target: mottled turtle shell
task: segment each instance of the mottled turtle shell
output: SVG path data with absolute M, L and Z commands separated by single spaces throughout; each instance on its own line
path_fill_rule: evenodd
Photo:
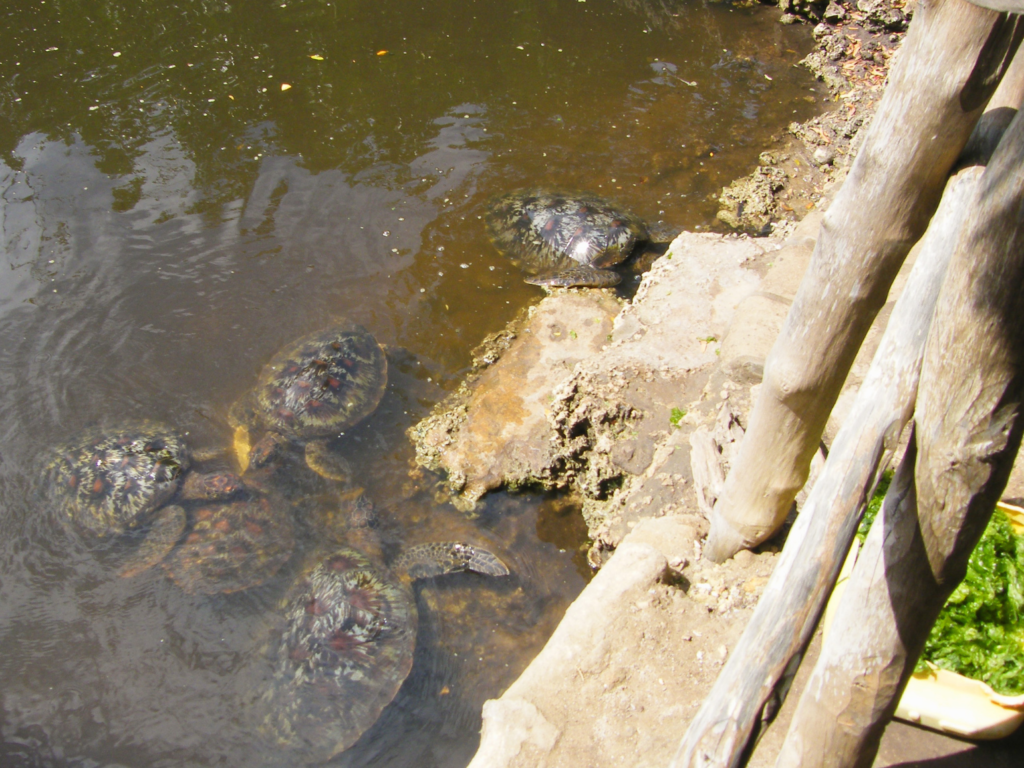
M 294 532 L 290 513 L 285 502 L 275 496 L 268 496 L 247 490 L 229 499 L 207 501 L 192 509 L 192 528 L 163 561 L 163 566 L 171 579 L 187 592 L 204 594 L 229 593 L 257 586 L 273 576 L 289 558 L 294 548 Z
M 438 542 L 410 546 L 397 560 L 392 571 L 377 559 L 350 546 L 341 546 L 314 567 L 297 585 L 285 611 L 285 628 L 271 654 L 274 674 L 257 711 L 263 716 L 258 729 L 277 746 L 295 750 L 309 762 L 323 762 L 349 748 L 374 723 L 399 690 L 412 665 L 418 619 L 411 580 L 468 570 L 491 576 L 508 576 L 508 568 L 491 552 L 460 542 Z M 352 510 L 356 519 L 369 510 L 358 503 Z M 350 523 L 357 529 L 364 524 L 354 518 Z
M 376 721 L 384 707 L 392 700 L 412 667 L 418 618 L 411 588 L 360 551 L 342 547 L 321 562 L 300 582 L 286 610 L 284 631 L 273 653 L 275 672 L 259 711 L 265 715 L 259 729 L 276 745 L 296 751 L 310 761 L 323 762 L 347 749 Z
M 182 474 L 190 466 L 190 454 L 182 436 L 166 426 L 146 421 L 115 428 L 86 430 L 68 442 L 54 449 L 46 463 L 42 477 L 44 487 L 62 519 L 73 524 L 75 528 L 98 537 L 122 534 L 147 522 L 153 513 L 174 494 Z
M 375 410 L 383 395 L 387 381 L 387 361 L 382 349 L 374 337 L 358 324 L 344 322 L 298 339 L 278 352 L 262 370 L 255 388 L 241 409 L 234 409 L 233 418 L 249 426 L 266 428 L 296 442 L 336 436 L 344 430 L 357 424 Z
M 620 276 L 606 269 L 626 260 L 638 242 L 648 239 L 648 233 L 641 219 L 595 196 L 541 191 L 526 191 L 503 196 L 493 204 L 487 216 L 487 223 L 494 245 L 517 266 L 538 278 L 526 281 L 546 285 L 614 285 L 620 281 Z

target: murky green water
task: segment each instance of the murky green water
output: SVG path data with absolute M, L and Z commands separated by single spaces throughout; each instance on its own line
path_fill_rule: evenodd
M 409 482 L 406 430 L 459 381 L 474 345 L 539 296 L 489 247 L 480 218 L 493 195 L 523 186 L 578 188 L 606 194 L 647 219 L 681 229 L 711 226 L 715 207 L 706 197 L 750 168 L 772 134 L 813 111 L 808 73 L 793 66 L 810 46 L 808 30 L 778 26 L 774 11 L 670 0 L 362 1 L 238 1 L 6 0 L 0 7 L 5 42 L 0 51 L 0 404 L 0 765 L 243 766 L 258 761 L 237 704 L 261 678 L 261 652 L 272 614 L 302 555 L 264 586 L 237 595 L 187 596 L 157 570 L 127 581 L 67 538 L 33 488 L 41 450 L 86 426 L 124 417 L 150 417 L 176 424 L 200 447 L 228 442 L 227 410 L 278 347 L 343 315 L 363 324 L 392 349 L 392 381 L 379 411 L 349 434 L 344 451 L 382 512 L 394 543 L 460 536 L 487 545 L 509 562 L 514 575 L 501 583 L 463 575 L 426 584 L 419 592 L 421 630 L 412 676 L 378 722 L 338 765 L 463 766 L 476 749 L 480 703 L 502 691 L 541 646 L 582 584 L 579 524 L 557 500 L 496 495 L 476 523 L 435 502 L 429 480 Z M 316 550 L 315 536 L 305 537 L 299 552 Z M 264 764 L 290 764 L 262 751 Z

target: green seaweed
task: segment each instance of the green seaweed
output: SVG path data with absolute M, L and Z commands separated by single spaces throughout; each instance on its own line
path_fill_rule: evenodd
M 918 663 L 918 672 L 928 663 L 985 682 L 999 693 L 1013 695 L 1024 694 L 1024 536 L 1016 535 L 1005 515 L 997 510 L 970 558 L 966 576 L 953 592 L 938 617 Z
M 1006 695 L 1024 694 L 1024 536 L 1015 533 L 1006 515 L 997 509 L 970 558 L 965 578 L 955 589 L 940 613 L 926 642 L 915 671 L 923 672 L 931 665 L 985 682 L 997 692 Z M 876 487 L 857 532 L 857 537 L 862 544 L 881 506 L 892 477 L 891 473 L 886 473 Z

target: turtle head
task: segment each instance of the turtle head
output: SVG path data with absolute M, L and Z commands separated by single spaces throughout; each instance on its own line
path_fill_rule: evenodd
M 269 465 L 280 459 L 291 443 L 286 437 L 277 432 L 269 431 L 251 447 L 249 454 L 249 467 L 253 469 L 260 469 Z
M 181 495 L 183 499 L 201 501 L 226 501 L 240 494 L 245 487 L 240 477 L 232 472 L 219 472 L 204 474 L 192 471 L 188 474 L 181 488 Z

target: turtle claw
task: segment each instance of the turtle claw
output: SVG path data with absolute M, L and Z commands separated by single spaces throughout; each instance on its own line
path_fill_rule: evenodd
M 161 509 L 153 521 L 144 539 L 118 571 L 118 575 L 123 578 L 132 578 L 150 569 L 164 559 L 174 547 L 186 528 L 187 518 L 184 508 L 177 505 L 171 505 Z
M 610 287 L 619 284 L 622 279 L 621 275 L 614 271 L 586 266 L 578 266 L 556 273 L 533 276 L 524 281 L 529 284 L 550 288 L 559 287 L 567 288 L 576 287 Z
M 235 429 L 233 436 L 233 441 L 232 450 L 240 472 L 244 474 L 248 470 L 250 461 L 250 453 L 252 449 L 251 438 L 249 428 L 243 425 L 239 425 Z

